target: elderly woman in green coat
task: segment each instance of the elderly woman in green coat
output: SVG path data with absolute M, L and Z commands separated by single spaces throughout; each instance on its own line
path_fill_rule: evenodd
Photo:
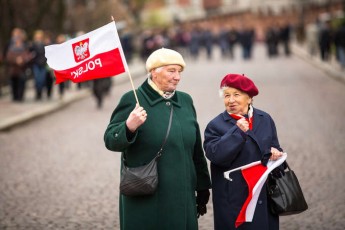
M 175 90 L 181 78 L 181 73 L 186 65 L 180 53 L 170 49 L 163 48 L 155 51 L 147 58 L 146 67 L 149 76 L 138 89 L 136 93 L 140 105 L 136 104 L 135 94 L 131 91 L 123 95 L 119 103 L 112 114 L 110 122 L 105 132 L 104 138 L 106 147 L 112 151 L 122 152 L 128 166 L 135 167 L 146 164 L 152 160 L 159 150 L 166 134 L 169 120 L 171 106 L 173 106 L 173 111 L 171 129 L 162 154 L 158 161 L 158 167 L 159 181 L 157 190 L 153 195 L 137 196 L 127 196 L 120 194 L 120 225 L 122 230 L 138 229 L 153 230 L 159 229 L 190 230 L 198 229 L 197 217 L 206 213 L 206 205 L 209 199 L 211 184 L 206 159 L 203 152 L 200 132 L 192 99 L 188 94 Z

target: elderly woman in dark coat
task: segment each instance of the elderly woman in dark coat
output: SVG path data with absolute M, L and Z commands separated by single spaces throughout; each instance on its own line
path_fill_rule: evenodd
M 181 55 L 176 51 L 162 48 L 152 53 L 145 64 L 150 77 L 136 90 L 140 106 L 136 102 L 133 91 L 124 94 L 114 111 L 104 137 L 106 146 L 109 150 L 121 152 L 126 158 L 126 164 L 131 167 L 136 167 L 148 163 L 155 157 L 166 134 L 171 106 L 174 108 L 173 113 L 171 129 L 162 154 L 158 162 L 158 169 L 159 179 L 158 188 L 154 195 L 132 197 L 123 195 L 120 196 L 120 228 L 126 230 L 136 230 L 141 229 L 154 230 L 159 229 L 170 230 L 194 230 L 198 229 L 197 216 L 205 214 L 211 186 L 206 160 L 202 147 L 201 136 L 192 99 L 188 94 L 175 90 L 181 78 L 181 73 L 185 67 L 185 63 Z
M 211 162 L 212 193 L 214 212 L 214 222 L 215 230 L 229 230 L 234 229 L 259 230 L 275 230 L 279 229 L 279 219 L 269 211 L 265 185 L 263 187 L 258 199 L 252 222 L 246 222 L 240 225 L 236 228 L 235 223 L 241 209 L 248 195 L 248 187 L 240 172 L 234 172 L 232 175 L 233 181 L 229 181 L 224 178 L 224 172 L 262 159 L 267 155 L 272 160 L 277 160 L 282 154 L 282 150 L 280 147 L 274 122 L 269 114 L 252 106 L 253 97 L 258 94 L 258 90 L 254 83 L 248 78 L 242 75 L 236 74 L 227 74 L 221 82 L 220 91 L 224 104 L 226 110 L 210 121 L 206 128 L 205 133 L 204 147 L 207 157 Z

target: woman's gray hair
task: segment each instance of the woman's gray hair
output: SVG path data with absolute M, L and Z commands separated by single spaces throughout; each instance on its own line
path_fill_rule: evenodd
M 153 70 L 153 71 L 158 72 L 158 73 L 162 71 L 163 66 L 159 67 L 158 67 Z M 150 72 L 147 74 L 148 78 L 152 79 L 152 73 Z
M 223 86 L 223 87 L 219 89 L 219 94 L 220 98 L 223 98 L 224 96 L 224 91 L 230 87 L 226 86 Z M 253 104 L 253 97 L 251 97 L 248 95 L 251 99 L 251 104 Z
M 219 97 L 222 98 L 224 97 L 224 91 L 230 87 L 227 86 L 223 86 L 223 87 L 219 89 Z
M 162 66 L 155 68 L 154 71 L 159 73 L 160 72 L 162 71 L 163 67 L 164 66 Z

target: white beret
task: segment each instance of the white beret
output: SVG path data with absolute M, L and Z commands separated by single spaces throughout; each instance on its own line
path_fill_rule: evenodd
M 183 71 L 186 65 L 183 58 L 181 54 L 174 50 L 165 48 L 161 48 L 153 52 L 148 58 L 146 62 L 146 68 L 148 72 L 155 68 L 163 66 L 168 65 L 176 64 L 181 66 Z

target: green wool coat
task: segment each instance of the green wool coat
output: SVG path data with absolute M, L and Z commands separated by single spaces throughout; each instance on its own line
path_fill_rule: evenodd
M 140 126 L 131 140 L 127 140 L 125 123 L 131 111 L 135 108 L 136 100 L 132 91 L 124 94 L 111 116 L 111 120 L 105 132 L 104 138 L 106 147 L 110 150 L 124 153 L 128 166 L 133 167 L 145 164 L 152 160 L 160 148 L 166 134 L 170 112 L 170 106 L 174 106 L 171 129 L 161 157 L 158 162 L 159 184 L 155 195 L 136 197 L 128 197 L 120 194 L 120 224 L 122 230 L 136 230 L 140 229 L 147 230 L 191 230 L 198 229 L 195 194 L 196 190 L 210 189 L 211 184 L 205 156 L 203 152 L 200 132 L 192 99 L 188 94 L 177 91 L 171 99 L 163 99 L 146 81 L 136 90 L 140 105 L 147 111 L 147 119 L 144 124 Z

